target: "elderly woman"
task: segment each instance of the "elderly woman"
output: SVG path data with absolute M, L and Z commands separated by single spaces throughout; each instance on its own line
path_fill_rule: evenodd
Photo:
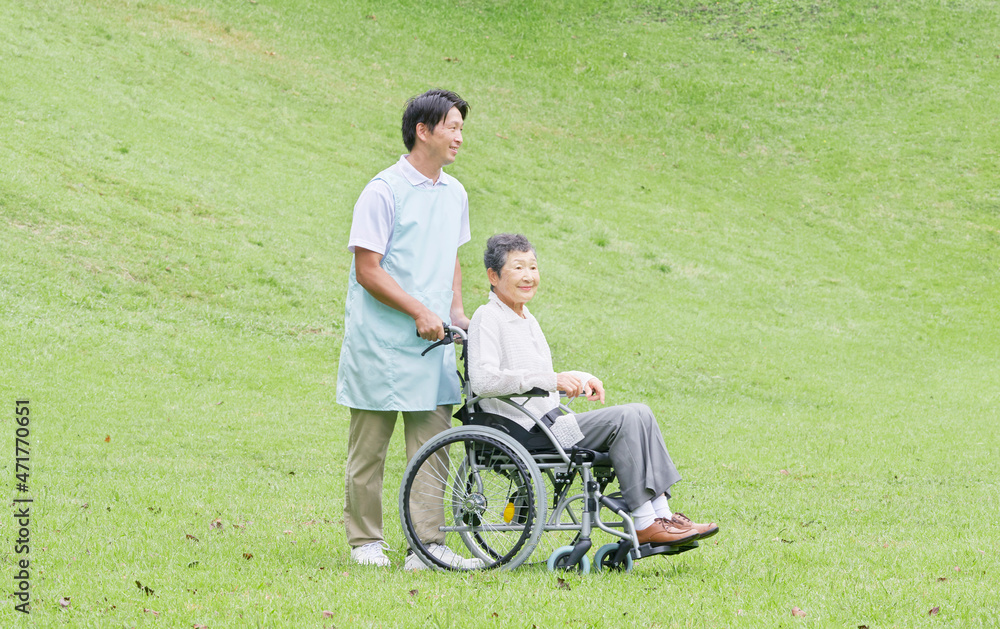
M 536 320 L 525 306 L 539 289 L 540 277 L 534 248 L 523 235 L 499 234 L 489 239 L 484 257 L 491 288 L 488 303 L 477 309 L 469 328 L 469 371 L 473 390 L 480 395 L 500 396 L 526 392 L 536 387 L 550 391 L 549 397 L 531 397 L 519 401 L 533 413 L 551 422 L 550 430 L 565 449 L 574 446 L 609 453 L 618 478 L 623 497 L 631 511 L 640 543 L 680 545 L 715 534 L 720 529 L 713 523 L 699 525 L 680 513 L 672 513 L 668 504 L 671 486 L 681 478 L 668 453 L 657 422 L 648 406 L 636 403 L 565 415 L 559 410 L 559 390 L 571 398 L 584 395 L 590 400 L 603 402 L 605 398 L 603 383 L 591 374 L 579 371 L 555 372 L 547 342 Z M 507 417 L 526 429 L 538 431 L 533 421 L 502 402 L 483 399 L 482 410 Z

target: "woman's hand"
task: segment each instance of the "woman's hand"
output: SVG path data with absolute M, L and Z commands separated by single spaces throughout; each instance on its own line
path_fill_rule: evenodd
M 603 403 L 605 400 L 605 391 L 602 382 L 596 378 L 591 378 L 585 386 L 583 391 L 589 401 L 599 401 Z
M 557 390 L 565 392 L 568 397 L 573 398 L 577 397 L 583 393 L 584 389 L 583 385 L 577 377 L 567 372 L 557 373 Z

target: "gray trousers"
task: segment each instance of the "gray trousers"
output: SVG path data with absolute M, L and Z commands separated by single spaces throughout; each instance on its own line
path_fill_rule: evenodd
M 584 437 L 576 446 L 598 451 L 609 452 L 624 500 L 632 511 L 663 493 L 670 497 L 670 487 L 681 478 L 667 450 L 658 424 L 650 408 L 644 404 L 633 403 L 594 410 L 576 414 L 576 418 Z

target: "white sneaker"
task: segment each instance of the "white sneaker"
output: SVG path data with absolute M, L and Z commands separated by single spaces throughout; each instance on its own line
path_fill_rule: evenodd
M 392 550 L 385 541 L 377 541 L 360 546 L 352 549 L 351 554 L 351 560 L 360 565 L 372 565 L 382 567 L 387 567 L 391 565 L 389 558 L 384 554 L 383 550 Z
M 485 568 L 485 562 L 478 558 L 472 558 L 466 559 L 460 556 L 446 546 L 432 543 L 428 545 L 427 549 L 435 558 L 439 559 L 453 568 L 471 570 Z M 410 552 L 407 556 L 404 565 L 404 569 L 410 571 L 423 570 L 429 568 L 416 553 Z

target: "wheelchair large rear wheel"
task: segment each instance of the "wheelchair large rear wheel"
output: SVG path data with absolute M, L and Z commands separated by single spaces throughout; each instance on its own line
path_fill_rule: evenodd
M 399 505 L 403 531 L 411 548 L 427 565 L 441 569 L 515 568 L 524 562 L 532 553 L 544 526 L 546 506 L 545 486 L 538 468 L 523 447 L 507 435 L 488 427 L 464 426 L 446 430 L 425 443 L 407 466 L 400 491 Z M 457 557 L 441 550 L 440 545 L 447 546 Z

